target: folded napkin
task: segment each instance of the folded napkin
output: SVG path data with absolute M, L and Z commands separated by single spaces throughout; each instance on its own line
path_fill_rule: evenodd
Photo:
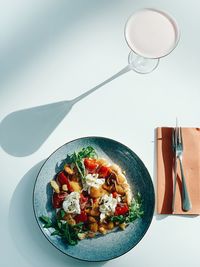
M 181 194 L 182 190 L 182 184 L 180 168 L 179 161 L 178 163 L 177 174 L 178 172 L 176 190 L 175 205 L 175 209 L 173 214 L 200 214 L 200 128 L 182 128 L 183 143 L 184 147 L 183 156 L 183 166 L 184 172 L 186 179 L 187 188 L 189 193 L 192 204 L 192 208 L 190 211 L 186 212 L 182 210 Z M 157 128 L 157 212 L 160 214 L 172 214 L 173 183 L 173 174 L 174 154 L 172 150 L 172 128 L 163 127 L 161 128 Z

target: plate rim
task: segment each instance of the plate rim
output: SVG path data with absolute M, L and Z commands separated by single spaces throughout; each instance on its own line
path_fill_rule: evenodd
M 114 139 L 102 136 L 82 136 L 84 137 L 79 137 L 70 141 L 67 142 L 60 146 L 56 149 L 45 159 L 36 176 L 33 188 L 32 197 L 32 206 L 34 214 L 35 219 L 39 228 L 46 240 L 54 247 L 59 251 L 65 255 L 72 258 L 80 261 L 89 262 L 106 262 L 120 257 L 124 255 L 130 251 L 135 247 L 138 245 L 145 235 L 150 227 L 152 223 L 154 213 L 155 209 L 155 191 L 153 181 L 149 172 L 147 168 L 143 162 L 137 154 L 131 149 L 126 145 Z M 63 251 L 54 244 L 45 234 L 41 227 L 39 223 L 39 219 L 37 218 L 36 213 L 34 202 L 34 197 L 36 184 L 40 173 L 42 169 L 45 164 L 53 154 L 57 152 L 58 150 L 64 146 L 81 139 L 88 139 L 91 138 L 103 139 L 117 143 L 123 146 L 132 153 L 139 159 L 148 175 L 150 179 L 150 184 L 152 188 L 153 194 L 153 205 L 151 217 L 148 226 L 143 233 L 136 244 L 134 245 L 129 249 L 123 253 L 119 255 L 112 257 L 108 259 L 98 260 L 93 260 L 83 259 L 70 255 Z

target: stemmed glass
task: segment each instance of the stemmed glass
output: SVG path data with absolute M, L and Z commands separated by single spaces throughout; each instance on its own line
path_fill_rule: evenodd
M 139 73 L 150 73 L 157 67 L 159 63 L 159 59 L 167 55 L 177 46 L 180 36 L 180 32 L 177 24 L 174 18 L 173 18 L 165 12 L 150 8 L 146 8 L 138 11 L 133 14 L 128 20 L 125 26 L 125 38 L 127 43 L 131 50 L 128 59 L 129 67 Z

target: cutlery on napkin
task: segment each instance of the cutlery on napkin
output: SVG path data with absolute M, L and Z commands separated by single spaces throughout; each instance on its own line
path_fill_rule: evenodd
M 200 128 L 182 128 L 182 133 L 184 141 L 184 155 L 183 159 L 184 171 L 185 175 L 187 178 L 187 187 L 190 197 L 192 204 L 192 208 L 188 211 L 184 211 L 182 208 L 182 183 L 180 166 L 177 166 L 177 179 L 176 192 L 174 206 L 174 212 L 172 212 L 173 186 L 173 178 L 174 154 L 172 150 L 172 136 L 173 128 L 163 127 L 158 127 L 157 130 L 157 212 L 160 214 L 200 214 Z

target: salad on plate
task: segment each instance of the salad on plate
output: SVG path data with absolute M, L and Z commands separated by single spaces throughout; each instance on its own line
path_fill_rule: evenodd
M 76 245 L 81 240 L 88 238 L 93 238 L 98 235 L 104 235 L 115 230 L 125 230 L 128 225 L 143 215 L 142 204 L 142 200 L 139 192 L 133 196 L 133 193 L 127 180 L 125 172 L 118 165 L 114 164 L 103 158 L 98 157 L 94 147 L 88 146 L 79 151 L 67 156 L 63 161 L 60 169 L 53 179 L 49 182 L 52 189 L 52 205 L 55 210 L 55 216 L 49 217 L 44 215 L 40 217 L 44 228 L 49 228 L 51 235 L 60 236 L 68 245 Z

